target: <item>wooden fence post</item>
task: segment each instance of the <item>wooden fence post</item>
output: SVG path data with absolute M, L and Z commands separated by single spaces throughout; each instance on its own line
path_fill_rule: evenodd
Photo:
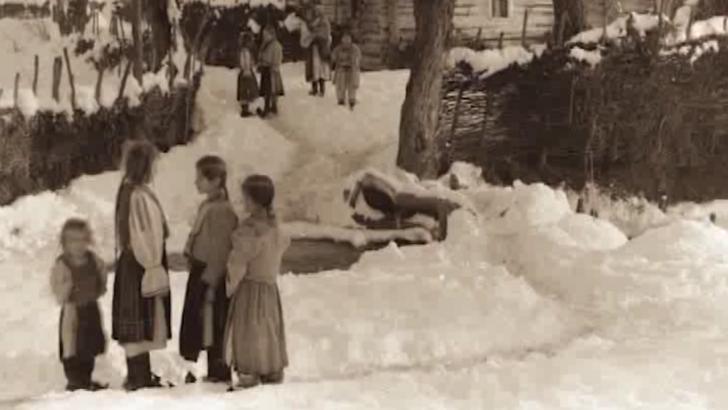
M 563 12 L 561 16 L 559 24 L 559 28 L 556 45 L 559 47 L 563 46 L 565 41 L 564 37 L 565 35 L 565 31 L 567 22 L 570 22 L 570 20 L 567 12 Z
M 691 34 L 692 28 L 694 21 L 694 15 L 692 7 L 690 9 L 690 13 L 688 23 L 686 30 L 686 40 L 691 40 Z
M 38 96 L 37 95 L 38 76 L 39 72 L 39 57 L 36 53 L 34 60 L 34 74 L 32 88 L 34 95 Z
M 608 37 L 607 37 L 608 15 L 608 7 L 607 0 L 602 0 L 602 8 L 603 16 L 602 14 L 603 22 L 602 20 L 603 30 L 603 34 L 601 38 L 601 43 L 605 43 Z
M 20 73 L 16 73 L 14 84 L 14 92 L 13 99 L 14 107 L 17 108 L 18 106 L 19 93 Z
M 117 98 L 117 101 L 121 99 L 122 98 L 124 94 L 125 88 L 131 69 L 132 65 L 132 61 L 128 60 L 126 67 L 123 74 Z
M 75 111 L 77 107 L 76 102 L 76 97 L 75 82 L 69 57 L 67 48 L 65 46 L 63 50 L 64 52 L 64 56 L 66 63 L 69 82 L 71 90 L 71 108 Z
M 526 7 L 524 13 L 524 14 L 521 39 L 521 44 L 523 48 L 527 48 L 527 40 L 526 42 L 527 29 L 529 14 L 529 9 L 530 8 Z
M 62 73 L 63 63 L 61 57 L 55 57 L 53 65 L 52 95 L 53 101 L 59 102 L 60 98 L 60 94 L 59 92 Z
M 98 105 L 101 106 L 101 97 L 102 85 L 104 73 L 105 70 L 103 68 L 99 68 L 97 74 L 97 80 L 95 90 L 95 97 L 96 101 L 100 104 Z

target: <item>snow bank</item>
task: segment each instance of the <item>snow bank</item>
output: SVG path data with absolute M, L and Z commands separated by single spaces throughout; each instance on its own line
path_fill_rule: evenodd
M 600 50 L 595 50 L 591 51 L 585 50 L 579 47 L 573 47 L 570 51 L 570 57 L 577 61 L 581 61 L 588 64 L 593 67 L 594 67 L 600 63 L 602 59 L 602 55 Z
M 643 14 L 634 12 L 627 15 L 621 16 L 616 19 L 606 27 L 606 39 L 618 39 L 627 35 L 628 22 L 632 19 L 633 28 L 643 37 L 647 32 L 657 28 L 660 21 L 659 16 L 655 14 Z M 605 32 L 604 27 L 599 27 L 579 33 L 570 39 L 567 44 L 585 43 L 584 44 L 596 43 L 602 40 Z M 663 15 L 663 24 L 669 24 L 669 19 Z
M 481 51 L 476 51 L 468 48 L 458 47 L 451 49 L 448 55 L 447 66 L 453 68 L 460 62 L 468 63 L 476 72 L 482 72 L 482 77 L 488 77 L 513 65 L 524 65 L 529 63 L 543 52 L 544 48 L 538 47 L 529 50 L 519 46 L 511 46 L 501 49 L 488 49 Z

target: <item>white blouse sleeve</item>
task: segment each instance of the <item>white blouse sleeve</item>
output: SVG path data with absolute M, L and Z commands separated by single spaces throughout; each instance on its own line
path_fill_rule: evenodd
M 71 277 L 71 273 L 64 263 L 58 260 L 54 265 L 51 271 L 51 277 L 50 279 L 51 289 L 58 303 L 62 305 L 69 301 L 73 285 Z
M 131 243 L 132 250 L 137 261 L 148 271 L 155 269 L 163 269 L 162 262 L 164 243 L 164 224 L 163 215 L 155 200 L 142 191 L 137 189 L 131 194 L 131 202 L 129 223 Z

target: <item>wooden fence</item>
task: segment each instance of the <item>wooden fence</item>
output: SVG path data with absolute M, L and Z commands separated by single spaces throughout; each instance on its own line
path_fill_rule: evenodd
M 701 49 L 704 41 L 680 45 L 682 51 L 668 55 L 652 52 L 649 47 L 631 43 L 609 49 L 602 63 L 595 68 L 570 61 L 568 48 L 552 49 L 525 67 L 512 67 L 483 80 L 465 66 L 448 73 L 445 78 L 438 136 L 444 147 L 443 170 L 456 159 L 482 165 L 487 180 L 508 185 L 517 179 L 531 182 L 540 181 L 555 185 L 565 183 L 578 191 L 590 180 L 617 193 L 626 195 L 641 194 L 654 201 L 667 194 L 670 201 L 701 200 L 728 196 L 728 167 L 724 166 L 728 153 L 728 64 L 727 39 L 709 39 L 720 43 L 720 52 L 710 52 L 693 62 L 690 57 Z

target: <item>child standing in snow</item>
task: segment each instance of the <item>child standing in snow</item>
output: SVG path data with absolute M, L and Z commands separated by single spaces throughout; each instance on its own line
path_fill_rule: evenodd
M 63 252 L 57 259 L 52 269 L 51 278 L 51 287 L 56 298 L 61 305 L 59 333 L 60 357 L 68 383 L 66 389 L 72 391 L 83 389 L 94 391 L 108 387 L 91 379 L 95 365 L 95 357 L 104 353 L 106 346 L 106 338 L 102 328 L 100 308 L 97 301 L 106 291 L 107 276 L 104 262 L 90 249 L 92 242 L 92 232 L 86 221 L 73 218 L 65 222 L 61 231 L 60 240 Z
M 350 33 L 346 33 L 342 36 L 341 43 L 334 50 L 332 54 L 332 64 L 335 70 L 335 75 L 334 79 L 337 93 L 338 105 L 345 105 L 347 102 L 352 110 L 356 104 L 356 93 L 359 86 L 361 52 L 358 46 L 354 44 Z
M 259 175 L 253 175 L 245 180 L 242 187 L 245 206 L 250 215 L 233 234 L 233 248 L 228 262 L 227 295 L 232 297 L 225 335 L 225 356 L 228 364 L 235 369 L 239 377 L 238 387 L 249 388 L 261 383 L 279 383 L 283 381 L 283 372 L 288 363 L 283 317 L 277 281 L 283 254 L 290 244 L 290 239 L 280 229 L 272 207 L 274 196 L 274 187 L 270 177 Z
M 259 92 L 257 81 L 255 75 L 255 61 L 253 53 L 254 45 L 254 40 L 250 33 L 245 33 L 241 38 L 241 47 L 239 59 L 240 71 L 238 76 L 237 91 L 237 99 L 240 105 L 242 117 L 249 117 L 251 114 L 249 108 L 250 104 L 258 98 Z
M 197 176 L 195 182 L 198 191 L 208 197 L 201 204 L 185 247 L 185 253 L 191 266 L 186 292 L 180 334 L 180 353 L 187 361 L 196 362 L 202 348 L 207 350 L 208 375 L 206 380 L 210 382 L 226 382 L 230 380 L 230 371 L 223 361 L 222 348 L 228 305 L 224 283 L 227 262 L 231 247 L 231 235 L 237 224 L 237 217 L 230 204 L 226 187 L 227 172 L 225 162 L 218 156 L 205 156 L 196 163 Z M 197 380 L 190 372 L 186 381 L 190 383 Z
M 263 110 L 258 109 L 258 114 L 262 117 L 266 117 L 269 113 L 277 114 L 278 110 L 277 105 L 277 98 L 284 95 L 283 83 L 280 71 L 280 67 L 282 63 L 283 55 L 282 46 L 277 38 L 275 26 L 267 26 L 263 32 L 263 43 L 260 49 L 258 61 L 259 70 L 261 74 L 260 87 L 260 94 L 265 100 L 265 106 Z

